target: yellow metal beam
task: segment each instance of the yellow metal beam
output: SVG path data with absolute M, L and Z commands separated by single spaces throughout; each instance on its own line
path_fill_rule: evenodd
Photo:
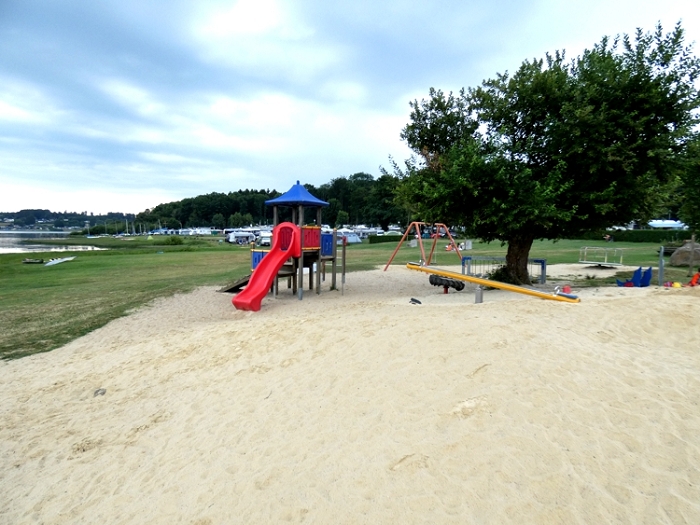
M 580 298 L 572 298 L 561 295 L 547 293 L 523 287 L 486 279 L 464 275 L 458 273 L 422 266 L 418 264 L 409 262 L 406 266 L 409 269 L 437 275 L 448 278 L 474 283 L 480 285 L 532 296 L 544 299 L 572 303 L 580 303 Z

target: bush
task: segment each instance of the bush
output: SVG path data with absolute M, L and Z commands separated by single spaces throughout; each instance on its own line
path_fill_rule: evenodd
M 392 242 L 397 242 L 402 239 L 402 235 L 384 235 L 380 236 L 376 235 L 370 235 L 368 238 L 370 244 L 374 244 Z
M 184 243 L 182 237 L 175 235 L 170 235 L 159 238 L 153 243 L 156 245 L 172 246 L 177 245 L 183 245 Z
M 520 283 L 516 283 L 511 277 L 505 265 L 498 267 L 492 271 L 487 274 L 487 278 L 491 280 L 503 283 L 516 285 L 520 285 Z

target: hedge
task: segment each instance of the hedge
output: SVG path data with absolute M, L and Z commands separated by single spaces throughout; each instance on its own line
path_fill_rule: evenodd
M 397 242 L 402 239 L 402 235 L 384 235 L 380 236 L 376 235 L 368 235 L 369 244 L 374 244 L 390 242 Z
M 663 244 L 671 242 L 678 243 L 691 238 L 692 232 L 685 230 L 617 230 L 615 231 L 607 231 L 591 232 L 578 237 L 582 240 L 593 240 L 602 241 L 606 234 L 610 235 L 614 241 L 623 242 L 648 242 L 652 243 Z

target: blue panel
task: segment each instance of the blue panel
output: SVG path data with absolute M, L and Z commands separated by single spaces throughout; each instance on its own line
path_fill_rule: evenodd
M 334 252 L 333 239 L 333 233 L 325 233 L 321 235 L 321 256 L 332 256 Z
M 269 252 L 266 251 L 254 250 L 250 252 L 252 257 L 251 263 L 251 267 L 254 271 L 264 256 Z

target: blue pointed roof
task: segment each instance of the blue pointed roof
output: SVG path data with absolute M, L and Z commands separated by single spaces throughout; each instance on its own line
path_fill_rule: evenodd
M 329 203 L 321 200 L 309 193 L 308 190 L 297 181 L 286 193 L 276 198 L 265 201 L 265 204 L 269 206 L 298 206 L 296 205 L 323 207 L 329 206 Z

